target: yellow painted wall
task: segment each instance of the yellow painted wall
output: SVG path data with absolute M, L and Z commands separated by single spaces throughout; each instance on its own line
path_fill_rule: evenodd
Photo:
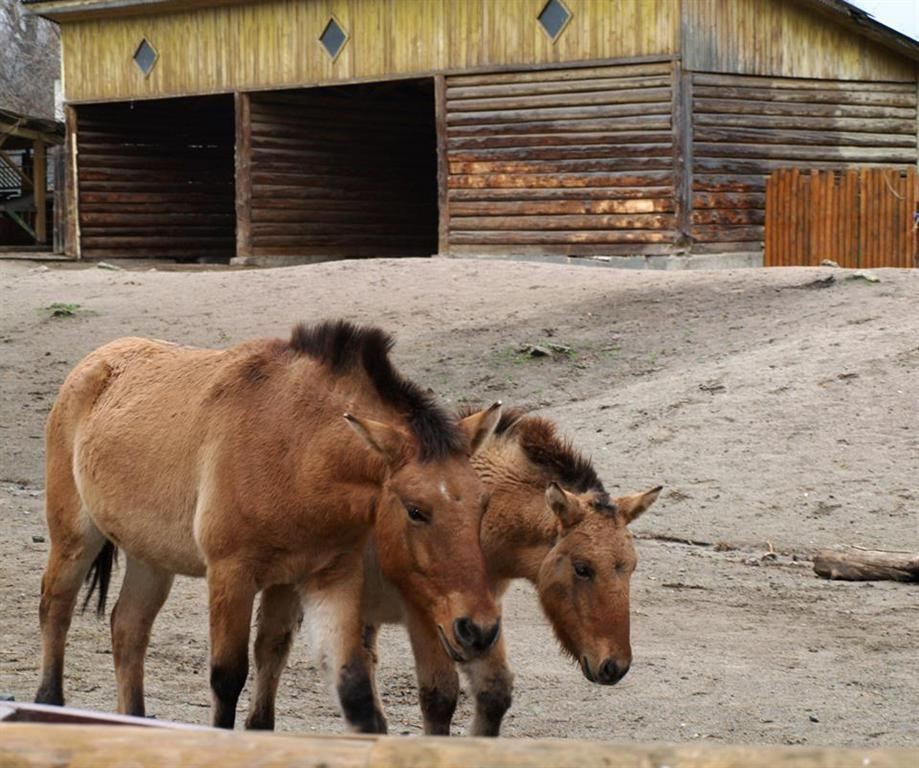
M 807 78 L 862 79 L 897 81 L 915 81 L 916 69 L 912 62 L 804 7 L 793 0 L 683 0 L 685 21 L 683 51 L 684 68 L 696 71 Z
M 679 41 L 680 0 L 563 0 L 574 16 L 558 40 L 553 43 L 535 20 L 546 0 L 269 0 L 244 4 L 136 17 L 76 21 L 62 25 L 66 97 L 70 102 L 183 95 L 340 82 L 356 79 L 381 79 L 465 68 L 490 68 L 677 53 Z M 351 37 L 336 61 L 332 62 L 317 40 L 333 13 Z M 149 77 L 142 76 L 131 57 L 144 37 L 157 49 L 160 57 Z

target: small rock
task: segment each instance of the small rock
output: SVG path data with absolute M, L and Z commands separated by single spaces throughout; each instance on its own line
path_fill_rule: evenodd
M 16 700 L 13 694 L 5 693 L 0 693 L 0 701 L 7 702 L 12 702 Z
M 101 261 L 97 263 L 97 268 L 100 269 L 112 271 L 124 271 L 122 267 L 106 262 Z
M 44 543 L 45 541 L 45 537 L 41 535 L 34 535 L 31 537 L 33 543 Z
M 852 280 L 860 279 L 872 283 L 876 283 L 880 282 L 880 278 L 872 272 L 865 270 L 858 270 L 847 277 L 847 279 Z
M 39 265 L 29 270 L 30 273 L 42 273 L 50 271 L 50 268 L 45 265 Z
M 543 346 L 532 344 L 525 344 L 520 348 L 520 352 L 527 354 L 532 357 L 543 357 L 551 355 L 551 350 Z
M 809 717 L 810 722 L 814 723 L 818 723 L 820 722 L 817 716 L 812 714 Z
M 833 260 L 827 259 L 821 260 L 820 266 L 825 267 L 839 268 L 839 264 Z

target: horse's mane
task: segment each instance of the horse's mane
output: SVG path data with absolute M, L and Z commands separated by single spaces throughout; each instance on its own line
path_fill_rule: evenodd
M 496 438 L 516 441 L 532 466 L 549 482 L 557 482 L 567 490 L 577 493 L 595 492 L 598 503 L 602 505 L 609 503 L 609 497 L 589 458 L 576 449 L 570 440 L 560 437 L 554 423 L 543 417 L 528 414 L 525 408 L 504 408 L 494 434 Z M 467 415 L 475 409 L 464 409 L 460 417 Z
M 468 450 L 467 438 L 456 422 L 438 405 L 433 396 L 400 374 L 394 367 L 388 355 L 395 343 L 390 335 L 376 327 L 362 327 L 339 319 L 309 326 L 301 323 L 294 327 L 288 346 L 296 353 L 309 356 L 327 366 L 335 375 L 343 375 L 359 367 L 363 369 L 382 401 L 403 413 L 419 445 L 419 458 L 422 462 L 444 458 L 452 454 Z

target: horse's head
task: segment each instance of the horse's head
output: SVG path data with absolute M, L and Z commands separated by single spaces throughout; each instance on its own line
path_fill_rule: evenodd
M 386 478 L 375 507 L 374 536 L 381 571 L 399 589 L 410 610 L 430 623 L 453 660 L 467 661 L 487 653 L 498 637 L 501 619 L 487 576 L 480 540 L 481 521 L 487 498 L 469 459 L 493 431 L 500 416 L 500 403 L 490 408 L 471 415 L 458 423 L 464 445 L 462 450 L 449 451 L 435 457 L 423 455 L 417 436 L 395 426 L 348 416 L 349 424 L 387 464 Z
M 629 594 L 631 576 L 637 566 L 637 558 L 628 525 L 654 503 L 660 491 L 660 487 L 641 493 L 612 500 L 592 493 L 572 494 L 552 482 L 545 494 L 547 504 L 557 518 L 558 536 L 556 543 L 543 560 L 539 571 L 538 590 L 542 604 L 564 649 L 578 661 L 585 677 L 592 682 L 607 685 L 615 684 L 626 674 L 631 663 Z

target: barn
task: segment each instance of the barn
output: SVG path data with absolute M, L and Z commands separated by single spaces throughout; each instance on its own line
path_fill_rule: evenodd
M 61 28 L 67 135 L 67 253 L 76 259 L 137 255 L 271 264 L 375 256 L 503 256 L 655 259 L 706 253 L 762 254 L 765 179 L 776 168 L 834 169 L 867 166 L 907 168 L 917 164 L 919 44 L 875 21 L 843 0 L 106 0 L 25 0 L 33 12 L 58 22 Z

